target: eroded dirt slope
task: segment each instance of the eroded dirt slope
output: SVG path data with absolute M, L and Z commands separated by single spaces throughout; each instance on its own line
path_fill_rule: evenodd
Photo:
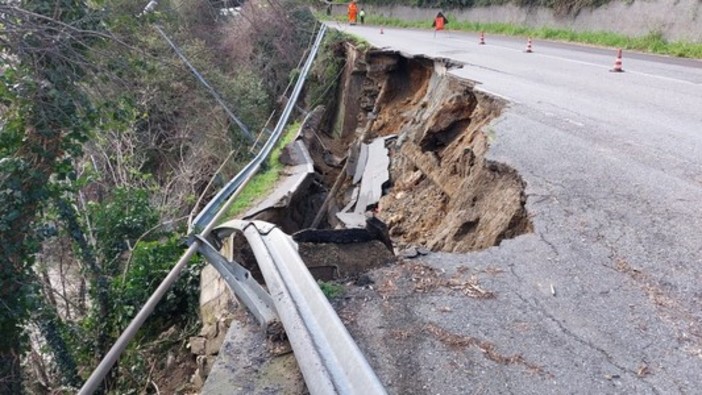
M 446 63 L 423 58 L 407 58 L 397 53 L 378 51 L 368 53 L 366 57 L 354 56 L 354 83 L 361 74 L 364 88 L 357 98 L 359 104 L 354 133 L 367 141 L 379 136 L 399 135 L 391 147 L 391 179 L 386 194 L 379 203 L 378 216 L 389 224 L 391 236 L 398 245 L 419 244 L 434 250 L 462 252 L 490 247 L 505 239 L 530 231 L 531 227 L 524 205 L 524 183 L 516 172 L 505 165 L 487 161 L 485 155 L 488 148 L 487 125 L 499 115 L 504 103 L 475 91 L 472 83 L 446 74 Z M 339 193 L 337 206 L 344 207 L 346 194 Z M 348 123 L 342 132 L 349 134 Z

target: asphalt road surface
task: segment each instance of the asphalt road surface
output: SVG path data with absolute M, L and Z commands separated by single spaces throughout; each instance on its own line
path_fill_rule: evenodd
M 388 29 L 381 35 L 378 27 L 337 25 L 339 29 L 360 36 L 374 45 L 410 53 L 455 59 L 465 66 L 451 73 L 478 82 L 480 90 L 508 99 L 509 107 L 486 131 L 491 137 L 490 158 L 513 166 L 527 183 L 527 207 L 534 223 L 534 232 L 502 243 L 499 247 L 464 255 L 437 253 L 428 255 L 422 262 L 450 274 L 461 265 L 470 266 L 485 288 L 495 292 L 496 299 L 480 300 L 444 294 L 408 295 L 397 300 L 372 298 L 374 290 L 360 290 L 355 301 L 367 296 L 350 328 L 391 393 L 463 394 L 478 393 L 598 394 L 613 393 L 702 393 L 702 62 L 624 52 L 623 73 L 609 72 L 615 62 L 616 50 L 534 41 L 532 54 L 524 53 L 526 39 L 486 36 L 486 45 L 478 45 L 478 34 L 446 32 L 434 37 L 432 31 Z M 455 348 L 436 327 L 454 335 Z M 406 322 L 406 333 L 398 323 Z

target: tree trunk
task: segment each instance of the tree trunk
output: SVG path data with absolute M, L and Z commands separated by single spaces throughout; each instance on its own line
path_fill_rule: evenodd
M 48 271 L 47 267 L 41 261 L 38 268 L 42 281 L 42 287 L 44 291 L 45 298 L 52 307 L 56 309 L 58 307 L 56 299 L 54 295 L 54 291 Z
M 22 393 L 22 380 L 19 351 L 20 345 L 13 342 L 19 340 L 21 332 L 16 322 L 2 322 L 2 334 L 0 342 L 0 394 L 18 394 Z

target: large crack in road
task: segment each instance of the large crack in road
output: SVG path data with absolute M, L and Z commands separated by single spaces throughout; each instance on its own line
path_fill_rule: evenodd
M 571 63 L 577 49 L 523 55 L 519 46 L 494 38 L 488 46 L 474 47 L 474 35 L 460 34 L 448 39 L 433 39 L 431 32 L 398 30 L 379 35 L 368 26 L 348 29 L 375 45 L 398 47 L 414 54 L 440 55 L 447 49 L 467 49 L 455 56 L 456 60 L 501 70 L 500 74 L 470 65 L 449 74 L 481 81 L 478 89 L 510 98 L 511 102 L 485 131 L 491 141 L 487 157 L 511 165 L 527 182 L 527 207 L 535 232 L 502 241 L 498 247 L 465 254 L 434 253 L 414 259 L 422 264 L 445 272 L 449 278 L 457 267 L 475 270 L 480 286 L 496 295 L 494 299 L 475 300 L 451 293 L 440 287 L 431 292 L 414 295 L 382 293 L 375 291 L 390 277 L 394 284 L 405 283 L 401 274 L 384 267 L 370 273 L 374 290 L 352 289 L 343 307 L 356 314 L 350 328 L 369 356 L 381 366 L 404 363 L 387 343 L 388 332 L 401 325 L 380 312 L 407 306 L 425 323 L 433 323 L 455 334 L 490 341 L 504 355 L 520 355 L 554 375 L 550 380 L 497 364 L 470 350 L 456 352 L 431 339 L 405 342 L 422 366 L 415 371 L 414 393 L 694 393 L 702 366 L 698 339 L 700 259 L 699 206 L 694 204 L 702 192 L 694 177 L 700 158 L 688 153 L 699 148 L 699 114 L 690 114 L 700 100 L 699 91 L 666 77 L 679 75 L 684 79 L 699 79 L 699 67 L 675 68 L 653 59 L 629 66 L 648 73 L 613 76 L 593 65 Z M 488 277 L 476 271 L 487 266 L 505 271 Z M 402 329 L 422 333 L 423 324 Z
M 450 63 L 422 58 L 408 58 L 398 53 L 375 51 L 369 53 L 362 63 L 353 65 L 360 74 L 378 86 L 380 92 L 370 112 L 359 111 L 356 134 L 363 133 L 369 138 L 380 136 L 398 135 L 397 144 L 391 147 L 390 187 L 379 203 L 378 216 L 387 222 L 394 241 L 399 246 L 417 244 L 436 250 L 459 252 L 482 249 L 499 244 L 501 240 L 530 231 L 531 226 L 524 208 L 524 183 L 514 170 L 505 165 L 485 160 L 489 138 L 483 130 L 499 114 L 505 103 L 481 93 L 476 93 L 471 82 L 449 76 L 445 72 Z M 368 97 L 360 96 L 359 102 L 369 102 Z
M 362 52 L 347 44 L 346 72 L 342 78 L 337 105 L 317 108 L 311 115 L 301 134 L 310 152 L 317 175 L 302 192 L 297 192 L 286 206 L 257 211 L 249 217 L 274 222 L 291 234 L 309 227 L 322 209 L 321 228 L 337 228 L 345 226 L 336 216 L 343 208 L 354 204 L 355 182 L 345 166 L 358 156 L 358 146 L 383 137 L 389 138 L 386 144 L 390 157 L 390 178 L 383 186 L 383 195 L 379 202 L 355 210 L 373 215 L 386 223 L 396 252 L 419 246 L 435 251 L 464 252 L 496 246 L 502 241 L 531 231 L 532 227 L 525 208 L 524 181 L 510 166 L 485 159 L 489 144 L 486 126 L 499 114 L 506 103 L 474 90 L 474 83 L 446 75 L 447 68 L 456 66 L 449 61 L 407 57 L 397 52 L 377 50 Z M 356 276 L 391 259 L 379 244 L 367 243 L 362 246 L 340 246 L 327 243 L 321 240 L 300 243 L 301 254 L 315 275 L 323 279 Z M 234 256 L 256 272 L 251 253 L 238 252 Z M 325 198 L 331 201 L 321 206 Z
M 476 274 L 460 272 L 448 278 L 439 270 L 395 259 L 394 252 L 407 257 L 407 250 L 462 252 L 479 250 L 498 245 L 503 241 L 531 231 L 532 227 L 525 208 L 524 183 L 516 172 L 506 165 L 485 159 L 489 144 L 486 127 L 502 110 L 506 103 L 474 90 L 473 82 L 449 76 L 446 71 L 455 65 L 448 61 L 408 57 L 396 52 L 377 50 L 361 52 L 351 45 L 346 45 L 346 68 L 336 104 L 314 110 L 300 133 L 313 158 L 316 177 L 290 196 L 286 206 L 253 211 L 251 217 L 276 223 L 288 233 L 294 233 L 311 226 L 322 209 L 322 228 L 340 227 L 337 215 L 343 207 L 353 205 L 353 174 L 346 174 L 344 164 L 353 161 L 360 145 L 385 137 L 390 157 L 389 180 L 383 186 L 383 195 L 379 202 L 358 209 L 385 222 L 395 248 L 391 253 L 379 239 L 340 244 L 297 237 L 301 255 L 316 278 L 347 281 L 347 298 L 336 302 L 341 316 L 352 327 L 358 312 L 353 306 L 354 293 L 377 289 L 380 301 L 390 297 L 401 304 L 385 311 L 379 322 L 388 322 L 389 335 L 399 347 L 394 358 L 389 348 L 387 357 L 413 361 L 393 367 L 386 365 L 393 373 L 387 378 L 401 393 L 413 393 L 416 369 L 426 369 L 423 355 L 404 341 L 429 337 L 421 342 L 428 345 L 436 341 L 453 349 L 460 345 L 477 350 L 493 362 L 506 365 L 521 365 L 529 371 L 545 374 L 541 367 L 517 354 L 502 352 L 498 346 L 487 339 L 453 333 L 434 322 L 427 320 L 409 304 L 403 304 L 397 294 L 406 294 L 408 303 L 415 297 L 447 292 L 453 297 L 466 297 L 478 300 L 494 298 L 494 294 L 481 286 L 480 278 L 491 270 Z M 234 236 L 232 257 L 249 268 L 255 277 L 261 278 L 249 247 Z M 405 283 L 393 283 L 393 277 L 408 276 Z M 270 364 L 258 363 L 262 370 Z

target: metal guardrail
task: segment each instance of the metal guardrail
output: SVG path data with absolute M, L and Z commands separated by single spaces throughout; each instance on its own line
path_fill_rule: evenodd
M 326 24 L 322 24 L 308 57 L 305 63 L 288 102 L 271 135 L 268 139 L 266 143 L 253 160 L 246 165 L 236 176 L 231 179 L 229 183 L 222 188 L 193 221 L 191 230 L 196 230 L 211 222 L 214 214 L 232 195 L 236 190 L 256 172 L 263 162 L 268 156 L 281 136 L 287 123 L 294 106 L 298 99 L 314 59 L 318 51 L 327 28 Z
M 311 394 L 353 394 L 366 395 L 385 394 L 386 392 L 380 381 L 317 284 L 299 255 L 294 241 L 273 224 L 260 221 L 232 220 L 214 229 L 218 236 L 226 236 L 235 231 L 242 231 L 252 249 L 294 352 L 308 389 Z
M 198 252 L 203 255 L 206 259 L 220 274 L 227 284 L 230 289 L 249 310 L 254 316 L 266 332 L 272 325 L 274 328 L 279 320 L 271 296 L 251 275 L 249 271 L 236 262 L 229 261 L 204 239 L 198 236 L 197 237 L 200 242 L 200 246 Z
M 227 208 L 245 185 L 253 176 L 279 139 L 302 89 L 305 80 L 326 31 L 326 25 L 322 24 L 304 67 L 296 83 L 295 88 L 274 131 L 259 154 L 238 175 L 234 177 L 220 193 L 206 206 L 193 223 L 193 228 L 197 230 L 202 229 L 198 236 L 205 238 L 209 235 L 216 223 L 224 214 Z M 192 256 L 200 248 L 201 242 L 197 237 L 194 240 L 156 290 L 147 301 L 103 358 L 79 391 L 79 395 L 88 395 L 94 393 L 130 341 L 153 311 L 158 303 L 178 278 Z

